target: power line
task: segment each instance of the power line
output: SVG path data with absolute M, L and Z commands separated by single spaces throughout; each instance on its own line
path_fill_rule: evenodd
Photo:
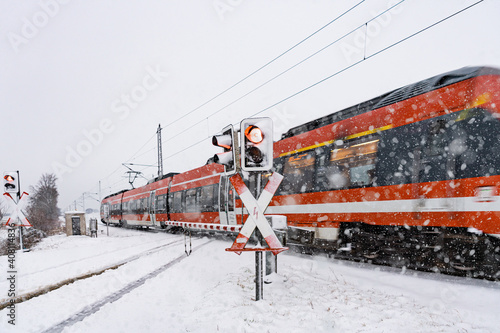
M 237 102 L 259 89 L 283 75 L 293 69 L 300 65 L 331 46 L 335 44 L 365 25 L 383 15 L 394 8 L 399 5 L 406 0 L 402 0 L 388 8 L 371 19 L 340 37 L 335 40 L 317 51 L 308 56 L 297 63 L 258 86 L 245 94 L 234 100 L 228 104 L 207 116 L 207 119 L 218 113 Z M 185 131 L 189 130 L 204 122 L 206 119 L 203 119 L 183 130 Z M 163 141 L 165 143 L 170 141 L 175 138 L 171 138 Z
M 134 155 L 127 160 L 125 161 L 129 161 L 132 160 L 135 156 L 136 155 L 148 144 L 151 140 L 152 139 L 157 135 L 155 131 L 155 134 L 154 134 L 148 139 L 144 145 L 140 147 L 136 153 L 134 153 Z
M 364 59 L 362 59 L 342 69 L 299 91 L 273 104 L 250 116 L 250 117 L 254 117 L 296 96 L 324 82 L 333 77 L 338 75 L 347 70 L 358 65 L 363 62 L 380 54 L 397 45 L 402 43 L 407 40 L 449 19 L 475 6 L 484 1 L 485 0 L 480 0 L 475 3 L 452 14 L 439 21 L 432 24 L 388 46 L 383 49 L 376 52 L 368 56 L 365 55 Z M 202 142 L 207 139 L 205 138 L 167 157 L 168 158 L 172 157 L 179 154 Z M 364 24 L 349 33 L 351 33 L 366 24 Z M 402 0 L 398 4 L 404 1 L 406 1 Z M 373 19 L 369 21 L 368 22 L 372 21 Z
M 356 4 L 315 31 L 311 34 L 283 52 L 265 64 L 232 85 L 197 107 L 181 117 L 166 125 L 162 128 L 165 128 L 185 118 L 191 114 L 227 92 L 240 84 L 260 71 L 267 67 L 274 62 L 306 41 L 353 10 L 367 0 L 362 0 Z M 130 161 L 134 158 L 140 157 L 154 150 L 155 148 L 150 149 L 138 156 L 136 156 L 149 142 L 154 136 L 154 134 L 133 156 L 126 161 Z M 232 103 L 233 104 L 269 82 L 268 81 L 240 98 Z M 229 105 L 204 118 L 207 119 L 217 113 L 228 107 Z M 206 120 L 202 120 L 184 130 L 188 130 Z M 164 140 L 162 143 L 166 143 L 174 138 Z M 119 168 L 111 174 L 108 177 L 118 171 Z M 173 155 L 166 157 L 167 159 L 173 156 Z
M 368 56 L 365 55 L 364 58 L 344 68 L 297 92 L 273 104 L 250 116 L 253 117 L 262 113 L 298 95 L 354 67 L 365 61 L 378 55 L 408 40 L 421 33 L 430 29 L 439 24 L 448 20 L 457 15 L 466 11 L 484 1 L 485 0 L 479 0 L 473 4 L 454 13 L 408 36 Z M 361 25 L 335 41 L 304 59 L 298 63 L 261 85 L 235 101 L 231 102 L 228 106 L 224 107 L 223 109 L 231 105 L 235 102 L 246 96 L 257 89 L 292 69 L 328 47 L 336 43 L 343 38 L 357 30 L 384 13 L 405 1 L 406 0 L 402 0 L 377 16 Z M 205 137 L 189 146 L 178 151 L 166 157 L 168 159 L 173 157 L 200 144 L 209 137 Z M 254 74 L 297 46 L 312 36 L 311 34 L 310 36 L 300 42 L 250 75 L 247 78 Z M 206 120 L 205 118 L 203 120 L 188 128 L 189 129 Z M 222 110 L 222 108 L 209 116 L 210 117 Z M 325 26 L 318 30 L 313 35 L 318 32 L 327 26 L 326 24 Z M 167 142 L 173 139 L 173 138 L 162 141 Z M 141 156 L 150 151 L 150 150 L 140 155 Z M 173 122 L 175 122 L 184 117 L 182 117 Z M 361 3 L 360 1 L 355 7 Z M 334 19 L 329 24 L 335 21 Z M 172 125 L 171 123 L 166 126 Z
M 411 35 L 404 38 L 388 46 L 383 49 L 376 52 L 348 66 L 341 70 L 334 73 L 311 85 L 299 91 L 260 111 L 249 117 L 253 117 L 266 111 L 308 90 L 349 69 L 375 56 L 380 54 L 397 45 L 427 30 L 457 15 L 471 8 L 484 1 L 485 0 L 480 0 L 475 3 L 437 22 L 436 22 L 429 26 L 416 32 Z
M 366 22 L 352 30 L 315 52 L 300 61 L 299 62 L 280 73 L 243 95 L 221 108 L 206 117 L 209 118 L 222 111 L 237 102 L 254 92 L 288 72 L 293 69 L 330 47 L 335 44 L 362 27 L 366 26 L 372 21 L 383 15 L 387 12 L 391 10 L 406 0 L 402 0 L 400 1 Z M 190 130 L 206 120 L 204 119 L 184 129 L 184 131 Z M 170 138 L 162 142 L 168 142 L 174 138 Z
M 363 0 L 358 3 L 320 28 L 288 49 L 265 64 L 229 87 L 224 90 L 197 107 L 186 114 L 170 123 L 164 126 L 167 127 L 183 119 L 191 114 L 209 103 L 227 92 L 254 75 L 274 62 L 312 37 L 348 13 L 357 7 L 361 4 L 367 0 Z

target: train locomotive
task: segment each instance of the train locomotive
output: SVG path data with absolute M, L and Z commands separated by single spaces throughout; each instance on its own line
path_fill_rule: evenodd
M 495 279 L 500 279 L 500 70 L 488 67 L 466 67 L 405 86 L 372 99 L 288 130 L 274 145 L 274 170 L 285 177 L 265 213 L 272 215 L 284 215 L 287 219 L 287 243 L 311 251 L 326 251 L 338 257 L 413 268 Z M 103 199 L 101 207 L 102 222 L 120 225 L 194 229 L 238 233 L 247 213 L 219 163 L 208 163 L 202 167 L 179 174 L 172 173 L 153 180 L 143 187 L 112 194 Z

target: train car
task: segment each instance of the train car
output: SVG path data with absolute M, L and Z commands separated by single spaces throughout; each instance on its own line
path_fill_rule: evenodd
M 238 217 L 235 208 L 235 194 L 228 179 L 224 174 L 224 169 L 222 165 L 212 163 L 183 173 L 173 173 L 154 179 L 144 186 L 137 188 L 118 192 L 104 198 L 101 205 L 101 219 L 103 223 L 127 227 L 158 227 L 171 229 L 195 229 L 234 233 L 240 230 L 242 222 L 241 209 Z
M 472 67 L 449 72 L 395 90 L 370 100 L 290 129 L 274 145 L 274 171 L 281 173 L 284 179 L 265 214 L 286 216 L 288 227 L 287 243 L 332 252 L 341 257 L 369 260 L 375 262 L 456 273 L 468 272 L 473 275 L 500 278 L 500 126 L 500 70 L 486 67 Z M 103 199 L 101 208 L 102 222 L 130 226 L 154 226 L 239 232 L 245 211 L 226 177 L 222 164 L 208 163 L 202 167 L 178 174 L 170 174 L 137 189 L 117 193 Z M 253 178 L 247 180 L 250 188 L 254 187 Z
M 266 213 L 287 215 L 290 240 L 301 243 L 305 240 L 313 246 L 334 249 L 351 256 L 391 262 L 397 261 L 410 266 L 458 271 L 473 271 L 477 274 L 498 274 L 499 267 L 500 231 L 500 71 L 492 68 L 476 67 L 449 72 L 393 91 L 373 99 L 289 130 L 274 146 L 276 171 L 284 175 L 284 180 Z
M 122 225 L 122 200 L 123 194 L 127 190 L 123 190 L 116 193 L 106 196 L 101 202 L 100 213 L 101 217 L 101 221 L 106 224 L 115 225 Z

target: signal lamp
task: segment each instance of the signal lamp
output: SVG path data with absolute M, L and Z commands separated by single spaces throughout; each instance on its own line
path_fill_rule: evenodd
M 253 125 L 249 125 L 245 130 L 245 137 L 251 142 L 257 144 L 262 142 L 264 136 L 261 129 Z
M 224 148 L 224 152 L 220 153 L 214 155 L 213 160 L 216 163 L 225 165 L 225 171 L 228 175 L 236 173 L 236 162 L 235 164 L 236 156 L 236 150 L 234 146 L 235 144 L 234 130 L 232 125 L 229 125 L 222 130 L 222 135 L 213 136 L 212 140 L 212 144 L 216 146 Z
M 17 172 L 7 172 L 5 173 L 4 174 L 4 191 L 7 193 L 16 193 L 19 191 L 18 188 L 17 174 Z
M 250 118 L 242 120 L 241 124 L 241 157 L 242 169 L 245 171 L 267 171 L 271 169 L 273 165 L 273 124 L 271 118 Z

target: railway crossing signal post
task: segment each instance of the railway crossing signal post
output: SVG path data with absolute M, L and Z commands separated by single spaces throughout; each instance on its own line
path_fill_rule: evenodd
M 4 195 L 11 199 L 7 201 L 13 212 L 7 221 L 5 225 L 10 227 L 15 226 L 19 226 L 20 250 L 24 251 L 23 242 L 22 227 L 25 226 L 31 227 L 31 225 L 26 217 L 24 216 L 23 209 L 26 205 L 26 196 L 29 194 L 25 192 L 21 193 L 20 188 L 20 184 L 19 171 L 12 171 L 10 172 L 5 172 L 3 177 Z M 11 194 L 15 194 L 13 198 Z
M 263 299 L 263 264 L 262 253 L 269 251 L 275 255 L 288 249 L 283 247 L 264 215 L 266 209 L 283 178 L 281 174 L 273 173 L 263 191 L 261 193 L 261 186 L 262 172 L 267 172 L 271 170 L 273 165 L 273 126 L 271 118 L 250 118 L 242 120 L 240 128 L 240 152 L 241 170 L 248 172 L 250 177 L 255 179 L 256 184 L 253 195 L 244 182 L 238 171 L 238 156 L 234 154 L 238 149 L 238 144 L 231 125 L 230 132 L 227 126 L 223 131 L 227 136 L 214 137 L 213 144 L 225 148 L 225 154 L 234 153 L 225 160 L 216 156 L 213 160 L 226 165 L 226 175 L 228 170 L 227 160 L 232 161 L 233 170 L 229 162 L 230 174 L 235 174 L 229 179 L 248 211 L 248 217 L 231 247 L 225 250 L 240 254 L 245 251 L 255 251 L 256 283 L 256 301 Z M 256 228 L 269 247 L 244 248 Z M 232 138 L 227 137 L 229 133 L 233 134 Z

